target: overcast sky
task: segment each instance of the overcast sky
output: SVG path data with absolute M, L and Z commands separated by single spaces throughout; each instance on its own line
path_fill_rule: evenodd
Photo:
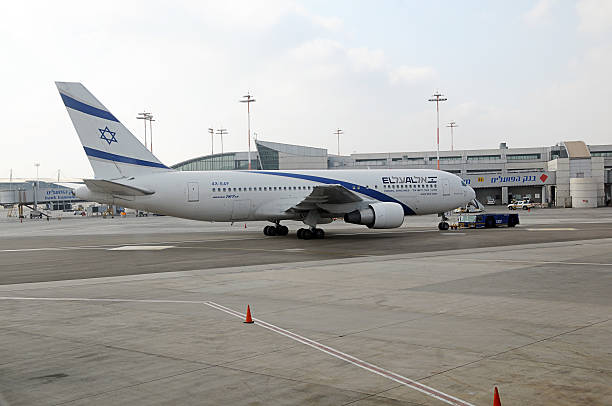
M 60 168 L 64 177 L 92 177 L 92 172 L 53 81 L 80 81 L 138 137 L 143 138 L 142 122 L 134 117 L 145 108 L 154 113 L 154 153 L 167 165 L 211 152 L 207 127 L 228 128 L 224 151 L 247 150 L 246 106 L 237 102 L 249 90 L 258 100 L 252 106 L 252 128 L 260 139 L 328 148 L 336 154 L 335 128 L 344 129 L 340 153 L 435 150 L 435 105 L 426 101 L 437 88 L 449 98 L 441 107 L 441 124 L 456 120 L 455 148 L 494 148 L 504 141 L 512 147 L 552 145 L 559 141 L 579 139 L 591 144 L 612 143 L 612 0 L 551 1 L 487 1 L 246 1 L 141 1 L 55 1 L 3 2 L 0 8 L 0 73 L 3 80 L 1 99 L 0 178 L 8 176 L 11 167 L 16 177 L 35 176 L 34 162 L 40 162 L 40 177 L 54 177 Z M 442 149 L 450 149 L 450 130 L 444 126 L 441 132 Z M 215 140 L 215 152 L 220 152 L 219 139 Z

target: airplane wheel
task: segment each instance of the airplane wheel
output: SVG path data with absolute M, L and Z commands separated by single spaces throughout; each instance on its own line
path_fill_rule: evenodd
M 278 225 L 280 226 L 276 227 L 276 235 L 283 236 L 289 235 L 288 234 L 288 227 Z
M 273 236 L 277 235 L 276 228 L 272 226 L 268 226 L 264 227 L 264 235 L 269 236 Z
M 449 224 L 446 222 L 440 222 L 438 226 L 438 227 L 440 231 L 444 231 L 449 229 Z
M 323 239 L 325 234 L 323 229 L 322 229 L 317 228 L 313 230 L 314 236 L 317 239 Z
M 297 237 L 298 239 L 302 239 L 302 234 L 304 230 L 305 229 L 301 228 L 297 230 Z
M 301 234 L 301 238 L 305 240 L 309 240 L 313 237 L 313 233 L 308 229 L 303 229 L 302 233 Z

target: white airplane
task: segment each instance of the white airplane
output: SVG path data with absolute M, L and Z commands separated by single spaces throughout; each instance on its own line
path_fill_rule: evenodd
M 405 216 L 438 213 L 442 218 L 438 228 L 445 231 L 449 226 L 443 214 L 476 198 L 474 190 L 456 175 L 441 171 L 425 169 L 329 170 L 276 171 L 268 170 L 216 171 L 177 171 L 166 166 L 158 159 L 101 103 L 81 84 L 81 83 L 55 82 L 94 172 L 95 179 L 84 179 L 85 186 L 80 187 L 74 192 L 80 199 L 115 205 L 188 219 L 221 222 L 248 221 L 269 221 L 275 224 L 263 228 L 266 236 L 288 235 L 288 228 L 279 223 L 283 220 L 299 220 L 309 227 L 297 230 L 297 237 L 302 239 L 323 238 L 325 232 L 317 225 L 330 223 L 336 218 L 344 218 L 344 222 L 364 225 L 376 229 L 401 227 Z

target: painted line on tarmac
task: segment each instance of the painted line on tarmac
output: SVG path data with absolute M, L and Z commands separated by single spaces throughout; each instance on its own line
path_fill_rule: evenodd
M 103 250 L 107 250 L 112 247 L 133 246 L 140 245 L 144 243 L 135 243 L 131 244 L 108 244 L 96 245 L 74 246 L 47 247 L 31 248 L 5 249 L 0 250 L 0 253 L 40 251 L 54 251 L 77 250 L 94 250 L 98 249 Z M 220 242 L 231 241 L 256 240 L 260 240 L 260 238 L 229 238 L 225 239 L 218 239 L 196 240 L 174 241 L 148 242 L 145 244 L 152 245 L 170 244 L 191 243 Z
M 126 246 L 122 246 L 108 249 L 110 251 L 156 251 L 165 250 L 170 248 L 174 248 L 176 246 L 164 245 L 130 245 Z
M 297 254 L 314 254 L 332 256 L 336 257 L 341 256 L 345 256 L 346 258 L 363 256 L 368 257 L 373 255 L 362 255 L 352 252 L 334 249 L 332 250 L 298 248 L 300 249 L 293 248 L 287 249 L 277 248 L 250 248 L 203 246 L 176 246 L 175 249 L 194 250 L 206 250 L 225 251 L 242 252 L 240 251 L 249 252 L 267 252 L 281 254 L 288 254 L 292 253 Z
M 6 253 L 15 252 L 25 252 L 48 251 L 57 251 L 76 250 L 91 249 L 89 250 L 98 249 L 107 249 L 104 247 L 44 247 L 40 248 L 32 248 L 12 249 L 8 249 L 0 250 L 0 252 L 8 252 Z
M 109 244 L 95 245 L 73 246 L 48 247 L 30 248 L 1 249 L 0 253 L 28 252 L 47 251 L 87 250 L 107 250 L 113 247 L 119 247 L 136 245 L 140 245 L 144 243 L 134 243 L 132 244 Z M 233 241 L 260 240 L 260 237 L 244 238 L 235 237 L 237 238 L 206 239 L 198 240 L 170 241 L 148 242 L 144 244 L 151 245 L 194 243 L 220 242 Z M 412 233 L 439 232 L 436 230 L 412 230 L 408 231 L 403 230 L 399 231 L 379 232 L 364 232 L 342 233 L 335 233 L 332 231 L 329 232 L 329 237 L 340 236 L 367 235 L 399 234 Z
M 248 248 L 226 247 L 197 246 L 177 246 L 176 249 L 195 250 L 207 250 L 230 251 L 237 251 L 256 252 L 289 253 L 300 253 L 305 252 L 305 250 L 299 251 L 292 250 L 288 251 L 284 249 L 266 248 Z M 337 254 L 334 252 L 317 252 L 324 254 Z M 308 251 L 312 253 L 317 251 Z
M 513 263 L 536 264 L 543 264 L 566 265 L 580 265 L 603 266 L 612 266 L 612 263 L 602 263 L 580 262 L 575 262 L 553 261 L 535 261 L 523 260 L 501 259 L 487 259 L 465 258 L 453 258 L 452 260 L 475 262 L 506 262 Z
M 396 234 L 419 233 L 438 232 L 438 230 L 432 230 L 402 230 L 398 231 L 376 232 L 363 232 L 341 233 L 334 233 L 333 231 L 329 231 L 328 234 L 331 237 L 338 236 L 342 236 L 365 235 L 373 235 Z
M 134 243 L 130 244 L 109 244 L 95 245 L 73 246 L 48 247 L 30 248 L 2 249 L 0 253 L 28 252 L 45 251 L 89 250 L 108 250 L 109 248 L 118 247 L 142 245 L 143 243 Z M 173 244 L 192 243 L 222 242 L 231 241 L 261 240 L 261 237 L 243 238 L 235 237 L 237 238 L 226 238 L 210 239 L 194 240 L 172 241 L 147 242 L 143 244 L 151 245 Z M 397 234 L 431 232 L 437 232 L 437 230 L 413 230 L 411 231 L 370 232 L 336 233 L 330 232 L 329 237 L 338 236 L 367 235 Z M 177 248 L 193 248 L 191 247 L 174 247 Z M 262 251 L 268 251 L 266 250 L 262 249 Z
M 259 326 L 316 349 L 329 355 L 396 382 L 450 405 L 459 406 L 475 406 L 472 404 L 418 382 L 360 359 L 308 338 L 302 336 L 259 319 L 253 318 L 254 322 Z M 214 302 L 207 302 L 206 305 L 234 316 L 241 319 L 245 319 L 245 315 L 234 310 L 218 304 Z
M 190 304 L 206 304 L 209 302 L 198 300 L 176 300 L 154 299 L 130 299 L 108 298 L 91 298 L 69 297 L 24 297 L 4 296 L 0 296 L 0 300 L 30 301 L 44 301 L 67 302 L 75 301 L 94 302 L 119 302 L 142 303 L 167 303 Z
M 530 231 L 574 231 L 578 230 L 576 228 L 568 227 L 566 228 L 528 228 L 525 230 Z
M 286 337 L 354 365 L 368 371 L 391 380 L 429 396 L 450 405 L 457 406 L 476 406 L 468 402 L 393 372 L 332 348 L 321 343 L 302 336 L 259 319 L 253 318 L 255 324 Z M 119 303 L 123 302 L 134 303 L 156 303 L 203 304 L 241 319 L 245 319 L 245 315 L 234 310 L 211 301 L 183 300 L 148 299 L 91 298 L 45 297 L 23 297 L 1 296 L 0 300 L 29 301 L 42 301 L 65 302 L 79 301 L 90 302 L 106 302 Z

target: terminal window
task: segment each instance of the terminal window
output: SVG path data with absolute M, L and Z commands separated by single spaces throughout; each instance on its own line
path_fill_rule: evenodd
M 463 158 L 460 156 L 446 156 L 442 157 L 442 155 L 439 159 L 441 160 L 439 161 L 459 161 Z M 429 160 L 432 161 L 436 161 L 437 159 L 437 157 L 430 157 Z
M 532 153 L 534 154 L 514 154 L 506 155 L 507 160 L 537 160 L 541 159 L 541 154 L 537 153 Z
M 381 159 L 355 159 L 356 165 L 365 166 L 383 166 L 387 164 L 387 160 L 388 159 L 385 158 Z
M 475 156 L 469 156 L 467 157 L 468 161 L 483 160 L 499 160 L 501 159 L 501 155 L 479 155 Z

